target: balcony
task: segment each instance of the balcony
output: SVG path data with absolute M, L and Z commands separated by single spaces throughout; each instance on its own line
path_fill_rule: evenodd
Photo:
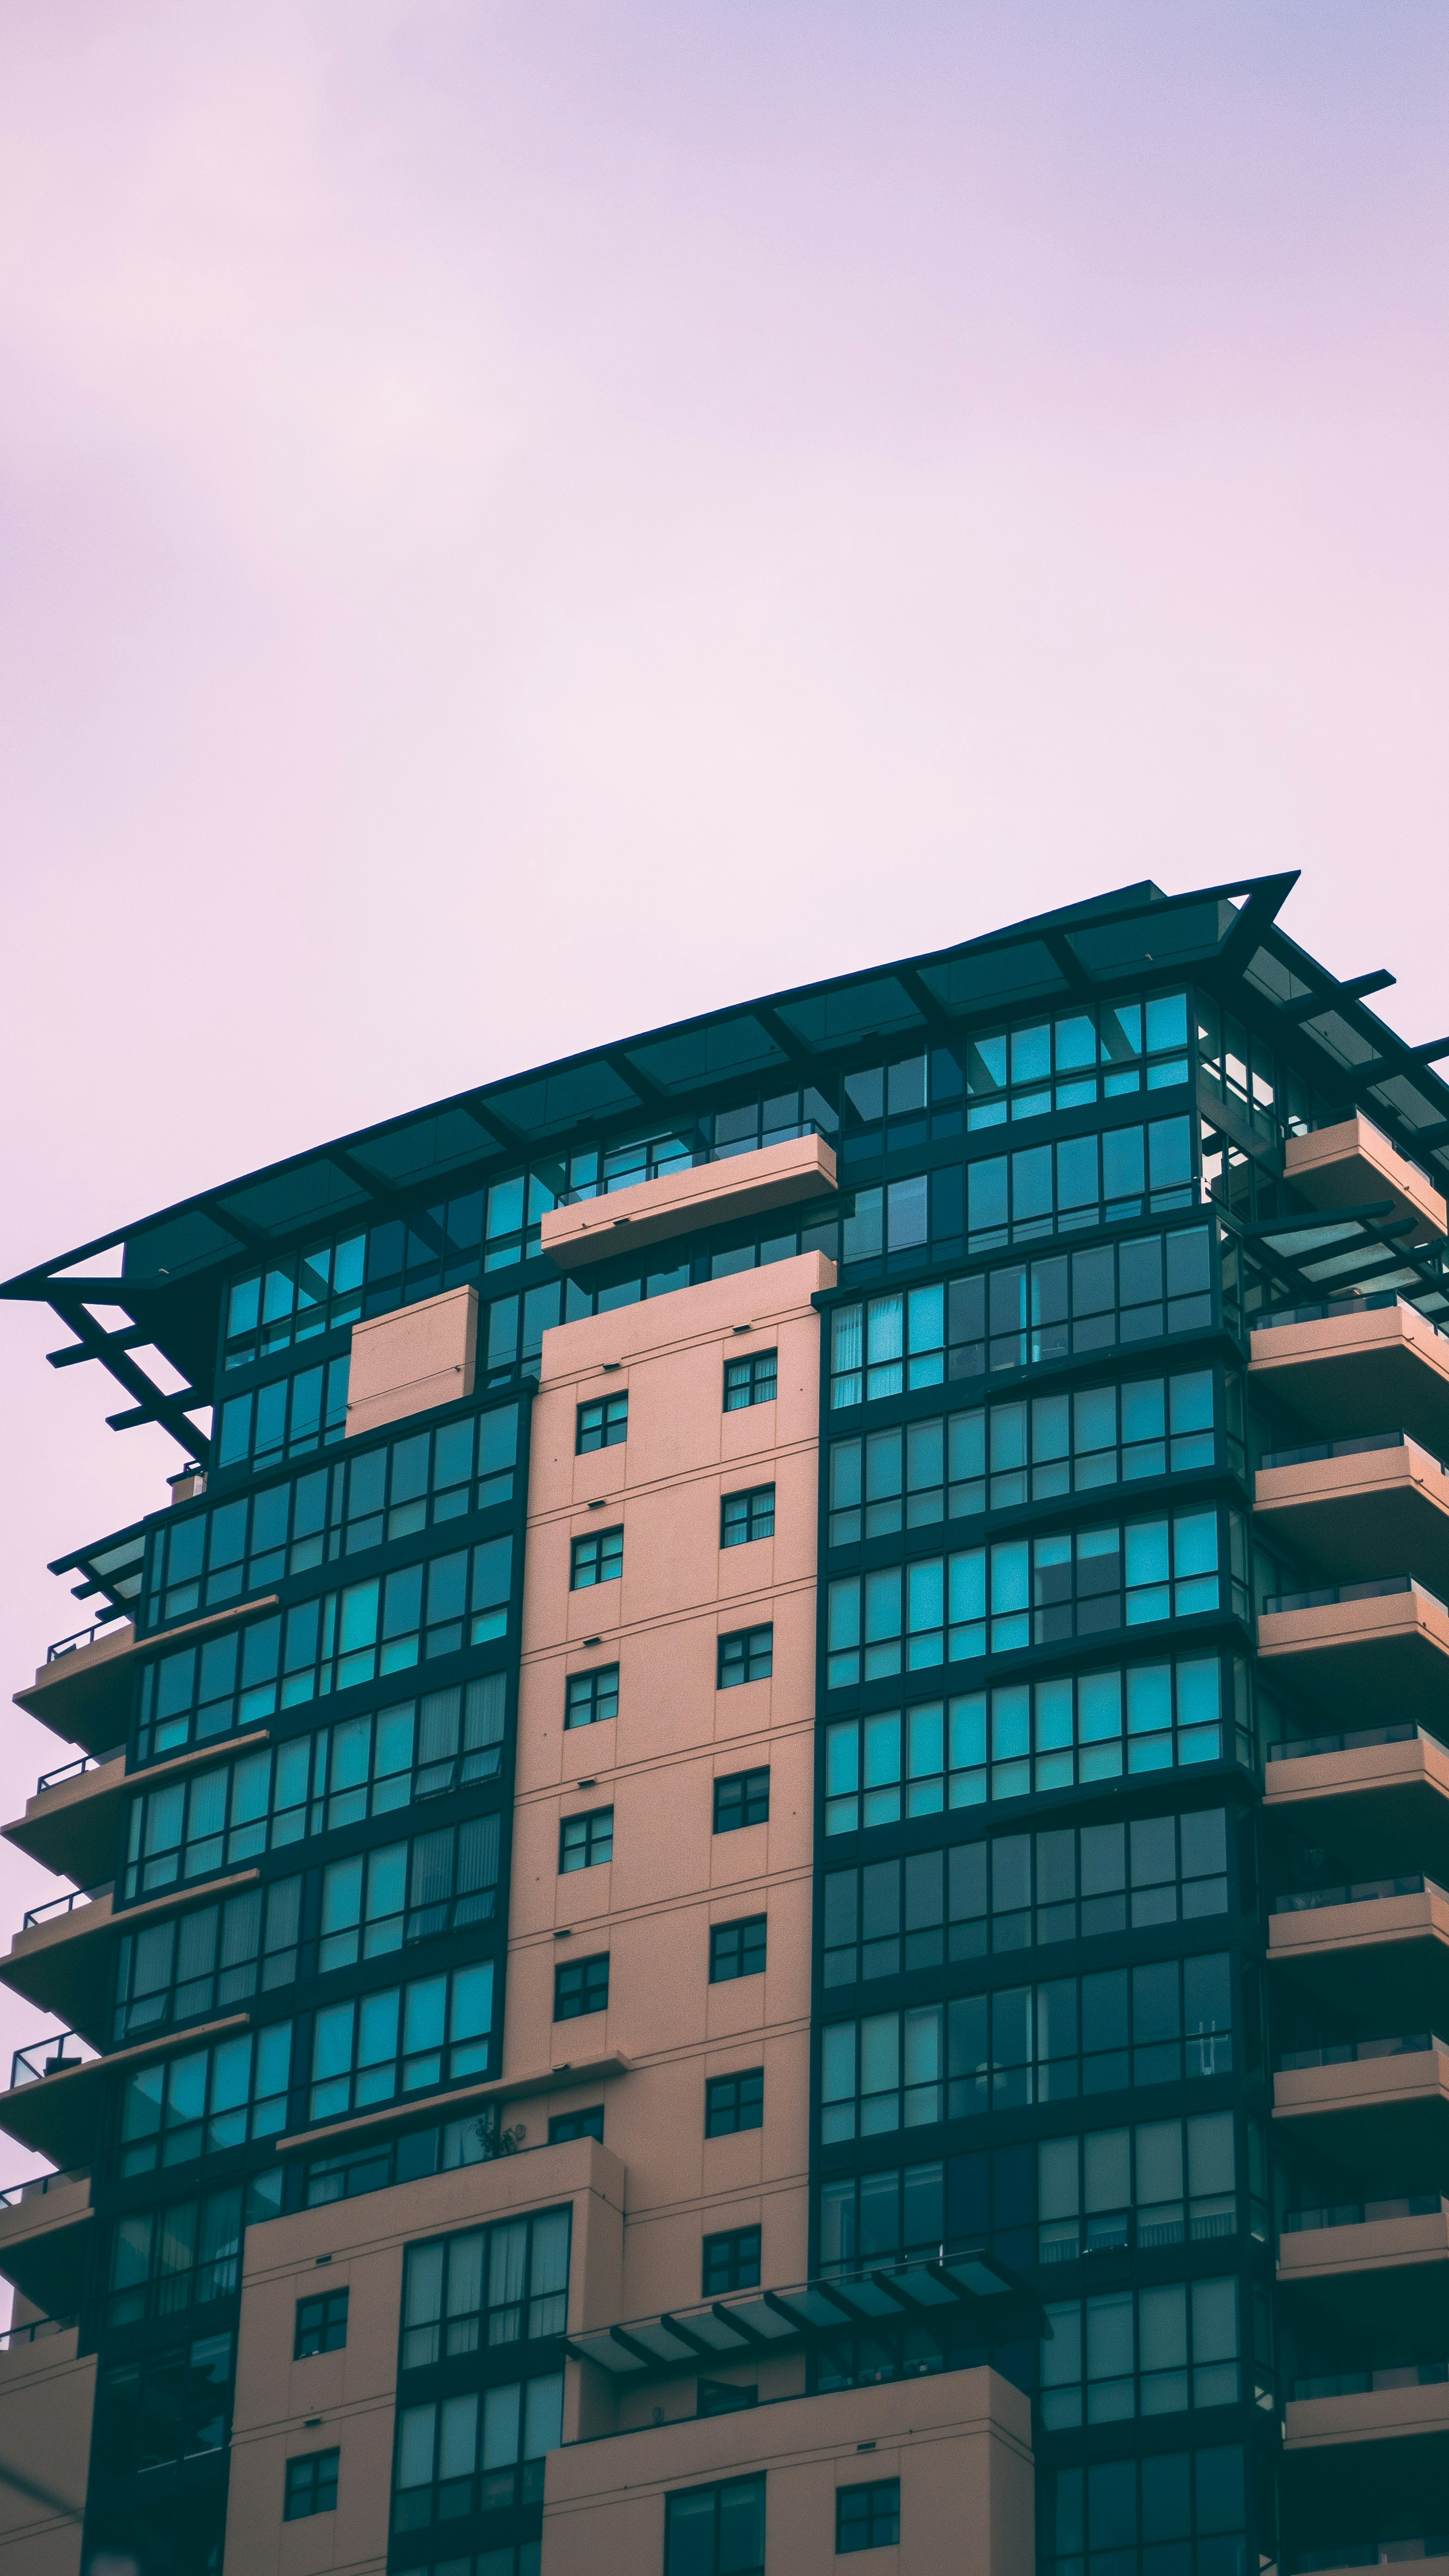
M 99 1757 L 87 1754 L 42 1776 L 21 1817 L 2 1829 L 4 1838 L 58 1876 L 69 1877 L 82 1887 L 99 1883 L 114 1867 L 122 1831 L 126 1792 L 125 1746 L 116 1746 Z
M 1350 1581 L 1407 1572 L 1442 1597 L 1449 1592 L 1449 1476 L 1439 1459 L 1400 1430 L 1388 1430 L 1267 1456 L 1260 1462 L 1255 1481 L 1255 1507 L 1268 1538 L 1279 1532 L 1330 1577 Z
M 1386 1994 L 1404 2017 L 1449 2029 L 1449 1895 L 1433 1881 L 1413 1875 L 1361 1881 L 1275 1899 L 1269 1922 L 1268 1963 L 1283 1968 L 1310 2006 L 1365 2022 L 1381 2011 Z
M 10 2089 L 0 2095 L 0 2128 L 32 2152 L 48 2158 L 59 2170 L 74 2171 L 92 2164 L 101 2092 L 102 2060 L 73 2030 L 47 2036 L 13 2053 Z M 150 2052 L 126 2051 L 129 2058 Z
M 1372 1433 L 1385 1423 L 1397 1425 L 1437 1455 L 1449 1453 L 1449 1336 L 1419 1311 L 1391 1293 L 1256 1319 L 1251 1332 L 1251 1374 L 1305 1420 L 1332 1438 Z
M 16 1703 L 63 1739 L 96 1755 L 122 1741 L 127 1735 L 136 1633 L 131 1621 L 121 1621 L 83 1633 L 79 1640 L 64 1640 L 51 1648 L 46 1664 L 38 1669 L 32 1686 L 13 1694 Z
M 809 1134 L 737 1156 L 673 1170 L 654 1180 L 556 1208 L 542 1215 L 540 1247 L 563 1270 L 579 1269 L 699 1228 L 756 1216 L 835 1192 L 836 1160 L 832 1149 L 820 1135 Z
M 51 2315 L 73 2312 L 80 2304 L 92 2210 L 89 2171 L 84 2169 L 35 2177 L 0 2193 L 0 2274 L 12 2281 L 26 2300 Z
M 70 1891 L 29 1912 L 0 1965 L 0 1980 L 44 2013 L 70 2024 L 77 2034 L 95 2046 L 103 2046 L 112 1980 L 113 1957 L 108 1935 L 113 1918 L 112 1882 L 100 1887 Z
M 1264 1805 L 1268 1813 L 1283 1812 L 1306 1841 L 1351 1853 L 1354 1862 L 1367 1871 L 1396 1872 L 1427 1864 L 1432 1873 L 1449 1880 L 1449 1749 L 1418 1727 L 1402 1725 L 1281 1743 L 1270 1749 L 1265 1775 Z
M 1295 2303 L 1321 2326 L 1345 2330 L 1381 2347 L 1395 2333 L 1422 2343 L 1449 2319 L 1449 2205 L 1439 2193 L 1298 2212 L 1283 2227 L 1277 2261 L 1278 2286 L 1295 2294 Z
M 1449 1231 L 1449 1213 L 1444 1198 L 1418 1166 L 1408 1161 L 1368 1119 L 1358 1114 L 1343 1123 L 1286 1139 L 1284 1176 L 1314 1208 L 1362 1210 L 1391 1200 L 1394 1217 L 1414 1220 L 1406 1239 L 1415 1244 L 1442 1242 Z
M 78 2316 L 73 2313 L 66 2315 L 44 2315 L 0 2333 L 0 2393 L 8 2393 L 18 2372 L 30 2367 L 49 2367 L 60 2361 L 74 2360 L 77 2352 Z
M 1259 1656 L 1280 1665 L 1285 1675 L 1331 1712 L 1356 1719 L 1376 1709 L 1391 1711 L 1400 1720 L 1444 1726 L 1449 1678 L 1449 1607 L 1405 1573 L 1376 1580 L 1281 1596 L 1264 1602 L 1258 1621 Z
M 1416 2439 L 1449 2434 L 1449 2360 L 1434 2360 L 1294 2382 L 1285 2410 L 1284 2445 L 1290 2451 L 1394 2439 Z
M 1449 2146 L 1449 2043 L 1429 2030 L 1387 2037 L 1340 2042 L 1282 2057 L 1274 2076 L 1274 2122 L 1301 2124 L 1304 2143 L 1315 2153 L 1329 2157 L 1373 2187 L 1390 2170 L 1413 2192 L 1438 2191 Z

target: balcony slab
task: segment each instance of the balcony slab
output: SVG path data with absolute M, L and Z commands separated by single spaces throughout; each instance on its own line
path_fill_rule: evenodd
M 1360 1436 L 1387 1428 L 1402 1428 L 1437 1456 L 1449 1451 L 1449 1337 L 1408 1303 L 1398 1300 L 1388 1305 L 1341 1312 L 1288 1325 L 1251 1331 L 1251 1375 L 1328 1438 Z
M 1402 2334 L 1424 2350 L 1449 2331 L 1449 2209 L 1442 2207 L 1429 2212 L 1284 2233 L 1280 2241 L 1277 2263 L 1278 2287 L 1293 2294 L 1295 2306 L 1328 2327 L 1346 2330 L 1368 2343 L 1383 2344 Z
M 544 1213 L 540 1224 L 541 1249 L 561 1268 L 575 1270 L 708 1225 L 726 1223 L 833 1193 L 836 1186 L 836 1157 L 823 1138 L 809 1136 L 785 1141 L 761 1150 L 669 1173 L 655 1180 Z
M 1449 2019 L 1449 1895 L 1433 1885 L 1421 1891 L 1275 1913 L 1269 1919 L 1268 1962 L 1288 1974 L 1300 1993 L 1347 2017 L 1361 2029 L 1390 2009 L 1401 2026 L 1439 2028 Z
M 83 2293 L 88 2234 L 93 2216 L 89 2173 L 57 2177 L 49 2188 L 0 2207 L 0 2272 L 41 2312 L 52 2316 L 77 2311 Z
M 1417 1584 L 1408 1590 L 1259 1615 L 1258 1652 L 1351 1729 L 1402 1720 L 1443 1728 L 1449 1720 L 1449 1607 Z
M 1282 1813 L 1296 1832 L 1343 1855 L 1347 1872 L 1360 1877 L 1422 1870 L 1441 1879 L 1449 1878 L 1449 1748 L 1422 1732 L 1406 1740 L 1271 1760 L 1264 1769 L 1264 1808 L 1270 1814 Z
M 1370 2442 L 1411 2439 L 1449 2434 L 1449 2381 L 1372 2390 L 1346 2395 L 1287 2402 L 1284 2419 L 1284 2446 L 1291 2452 Z
M 1449 1593 L 1449 1477 L 1437 1457 L 1409 1438 L 1401 1444 L 1339 1457 L 1259 1468 L 1255 1481 L 1255 1518 L 1269 1539 L 1277 1532 L 1302 1551 L 1332 1580 L 1350 1582 L 1408 1572 L 1441 1598 Z
M 1293 2125 L 1306 2145 L 1361 2177 L 1369 2195 L 1382 2188 L 1383 2174 L 1391 2171 L 1405 2193 L 1439 2191 L 1449 2155 L 1449 2057 L 1431 2050 L 1277 2071 L 1273 2079 L 1275 2124 Z
M 1359 1113 L 1344 1122 L 1286 1139 L 1284 1177 L 1315 1207 L 1327 1209 L 1342 1207 L 1362 1208 L 1386 1200 L 1392 1201 L 1394 1216 L 1414 1220 L 1408 1240 L 1416 1245 L 1443 1241 L 1449 1230 L 1449 1211 L 1444 1198 L 1419 1168 L 1402 1155 L 1370 1120 Z

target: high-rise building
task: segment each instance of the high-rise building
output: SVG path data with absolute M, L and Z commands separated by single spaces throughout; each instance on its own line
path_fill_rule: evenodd
M 166 1505 L 60 1560 L 95 1626 L 54 1646 L 18 1700 L 59 1742 L 10 1840 L 75 1886 L 27 1915 L 0 1973 L 66 2034 L 19 2050 L 0 2125 L 56 2171 L 0 2195 L 0 2267 L 17 2292 L 0 2370 L 0 2576 L 218 2576 L 820 2576 L 846 2554 L 925 2576 L 1285 2576 L 1425 2556 L 1449 2576 L 1449 2042 L 1449 1417 L 1449 1088 L 1365 1006 L 1388 973 L 1337 980 L 1277 927 L 1290 876 L 1167 898 L 1145 883 L 937 953 L 753 1002 L 503 1080 L 211 1190 L 8 1283 L 69 1328 L 55 1366 L 96 1360 L 124 1389 L 113 1424 L 163 1423 L 179 1446 Z

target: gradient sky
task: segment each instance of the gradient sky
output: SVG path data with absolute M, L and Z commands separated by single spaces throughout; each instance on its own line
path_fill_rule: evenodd
M 1449 513 L 1449 16 L 1440 0 L 509 0 L 0 0 L 0 941 L 6 1156 L 0 1274 L 320 1138 L 546 1057 L 772 987 L 946 941 L 1147 873 L 1168 887 L 1302 867 L 1285 926 L 1341 973 L 1393 966 L 1385 1016 L 1417 1040 L 1443 1032 Z M 80 1614 L 43 1562 L 161 1502 L 170 1442 L 102 1428 L 119 1399 L 97 1370 L 48 1371 L 54 1319 L 0 1306 L 0 1632 L 12 1687 Z M 12 1815 L 60 1748 L 14 1711 L 0 1741 L 0 1794 Z M 13 1855 L 0 1866 L 6 1924 L 54 1885 Z M 37 2015 L 0 1995 L 0 2051 L 35 2034 Z

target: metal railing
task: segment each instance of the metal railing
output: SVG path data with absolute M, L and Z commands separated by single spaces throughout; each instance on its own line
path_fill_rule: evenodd
M 12 2328 L 0 2335 L 0 2350 L 12 2350 L 44 2338 L 72 2330 L 77 2326 L 78 2319 L 76 2315 L 36 2319 L 28 2324 Z
M 1260 1606 L 1260 1615 L 1266 1615 L 1419 1591 L 1437 1601 L 1438 1596 L 1429 1593 L 1409 1575 L 1403 1574 L 1354 1583 L 1331 1586 L 1266 1598 Z
M 23 2183 L 0 2190 L 0 2207 L 17 2207 L 30 2199 L 44 2196 L 62 2185 L 89 2180 L 90 2167 L 82 2167 L 51 2172 L 28 2178 Z
M 1389 2037 L 1324 2043 L 1320 2048 L 1283 2054 L 1276 2061 L 1277 2071 L 1300 2071 L 1316 2067 L 1389 2057 L 1433 2053 L 1449 2056 L 1449 2044 L 1431 2030 Z
M 1345 1319 L 1365 1311 L 1385 1310 L 1403 1303 L 1420 1316 L 1422 1321 L 1443 1338 L 1449 1339 L 1443 1328 L 1395 1291 L 1384 1290 L 1356 1296 L 1350 1300 L 1340 1299 L 1313 1302 L 1288 1308 L 1275 1308 L 1247 1317 L 1249 1330 L 1272 1329 L 1311 1321 Z
M 1313 1444 L 1309 1446 L 1264 1454 L 1258 1461 L 1258 1469 L 1272 1469 L 1378 1452 L 1413 1445 L 1430 1457 L 1441 1474 L 1449 1473 L 1443 1460 L 1401 1429 Z
M 45 1921 L 57 1918 L 81 1906 L 113 1893 L 115 1882 L 111 1880 L 87 1889 L 74 1890 L 25 1912 L 22 1928 L 27 1930 Z
M 1297 1759 L 1425 1738 L 1426 1730 L 1408 1723 L 1385 1727 L 1352 1731 L 1301 1739 L 1287 1739 L 1267 1748 L 1266 1759 L 1270 1761 Z
M 98 1620 L 89 1627 L 78 1631 L 50 1645 L 47 1650 L 47 1664 L 55 1662 L 90 1645 L 117 1622 Z
M 1449 2360 L 1403 2364 L 1295 2380 L 1291 2384 L 1289 2394 L 1295 2401 L 1410 2387 L 1449 2383 Z
M 1449 2211 L 1449 2202 L 1442 2195 L 1434 2194 L 1394 2199 L 1341 2204 L 1284 2213 L 1280 2233 L 1286 2234 L 1370 2223 Z
M 99 2053 L 74 2032 L 69 2031 L 46 2037 L 14 2052 L 12 2059 L 10 2089 L 14 2090 L 95 2061 Z
M 1443 1895 L 1436 1882 L 1419 1874 L 1332 1886 L 1310 1891 L 1284 1893 L 1271 1900 L 1270 1913 L 1281 1914 L 1427 1892 Z
M 1284 2561 L 1284 2576 L 1323 2576 L 1323 2571 L 1395 2564 L 1449 2555 L 1449 2531 L 1440 2534 L 1397 2540 L 1343 2541 L 1322 2549 L 1293 2551 Z

